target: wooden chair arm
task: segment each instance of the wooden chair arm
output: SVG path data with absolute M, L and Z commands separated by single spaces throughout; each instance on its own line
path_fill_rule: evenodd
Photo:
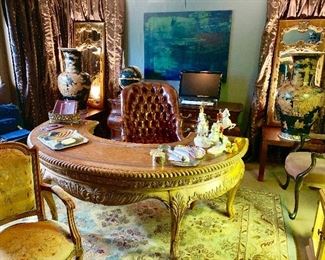
M 76 226 L 75 221 L 74 214 L 75 204 L 71 196 L 60 187 L 60 186 L 56 185 L 52 185 L 44 183 L 42 183 L 41 186 L 41 190 L 44 191 L 50 192 L 54 194 L 63 202 L 66 207 L 67 211 L 69 230 L 70 228 L 71 238 L 73 242 L 74 242 L 76 246 L 76 250 L 79 252 L 82 252 L 81 236 Z
M 66 207 L 72 210 L 75 209 L 75 204 L 71 196 L 60 187 L 61 186 L 55 185 L 51 185 L 46 183 L 42 183 L 41 185 L 41 189 L 44 191 L 47 191 L 53 193 L 64 203 Z

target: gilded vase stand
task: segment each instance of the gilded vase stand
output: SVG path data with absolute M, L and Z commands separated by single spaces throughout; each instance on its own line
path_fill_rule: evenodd
M 242 159 L 248 148 L 248 142 L 247 138 L 242 138 L 237 152 L 233 154 L 226 154 L 216 157 L 206 155 L 198 167 L 177 167 L 166 164 L 164 167 L 152 165 L 150 150 L 156 148 L 158 145 L 127 143 L 96 137 L 92 133 L 97 125 L 97 121 L 82 121 L 81 125 L 70 125 L 65 128 L 77 129 L 84 137 L 89 139 L 89 143 L 58 151 L 53 151 L 41 143 L 37 137 L 45 131 L 41 129 L 49 122 L 44 123 L 33 130 L 28 138 L 28 146 L 35 146 L 39 149 L 39 153 L 44 180 L 56 183 L 73 196 L 82 200 L 107 205 L 123 205 L 133 203 L 152 198 L 162 201 L 171 212 L 171 234 L 170 255 L 171 259 L 177 259 L 179 255 L 178 247 L 179 243 L 180 224 L 186 210 L 194 206 L 194 202 L 200 200 L 212 200 L 228 192 L 228 197 L 226 209 L 229 217 L 234 215 L 233 203 L 237 189 L 243 176 L 245 167 Z M 190 134 L 186 139 L 170 145 L 183 144 L 191 144 L 195 134 Z

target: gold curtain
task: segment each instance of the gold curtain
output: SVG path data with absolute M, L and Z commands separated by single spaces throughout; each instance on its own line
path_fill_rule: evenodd
M 13 63 L 16 87 L 18 94 L 19 104 L 26 123 L 26 127 L 32 128 L 47 120 L 48 118 L 47 112 L 52 109 L 56 99 L 59 98 L 59 92 L 57 86 L 57 77 L 61 70 L 59 47 L 68 47 L 71 43 L 71 34 L 73 26 L 73 21 L 100 21 L 105 22 L 106 52 L 106 92 L 110 97 L 114 97 L 118 91 L 118 75 L 122 62 L 122 43 L 124 26 L 125 6 L 125 0 L 45 0 L 31 0 L 27 1 L 23 0 L 3 0 L 3 9 L 7 23 Z
M 267 20 L 262 38 L 260 55 L 259 72 L 257 80 L 251 108 L 251 122 L 249 131 L 249 135 L 251 143 L 251 149 L 255 150 L 261 126 L 263 126 L 266 120 L 267 101 L 272 67 L 272 62 L 275 48 L 279 19 L 300 18 L 298 19 L 307 18 L 320 18 L 325 17 L 325 0 L 268 0 L 267 11 Z

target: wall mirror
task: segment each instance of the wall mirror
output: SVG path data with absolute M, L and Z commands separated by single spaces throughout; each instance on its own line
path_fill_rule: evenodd
M 91 77 L 92 84 L 90 93 L 88 101 L 88 105 L 92 107 L 101 109 L 104 105 L 104 61 L 105 55 L 104 50 L 104 38 L 105 40 L 104 31 L 104 23 L 100 22 L 74 22 L 73 43 L 74 47 L 78 48 L 82 53 L 82 70 L 89 73 Z
M 290 80 L 293 84 L 301 86 L 304 85 L 309 85 L 325 89 L 324 82 L 325 71 L 324 68 L 324 62 L 325 46 L 324 42 L 325 38 L 325 19 L 303 19 L 298 20 L 279 20 L 278 37 L 276 43 L 273 65 L 271 76 L 269 97 L 268 98 L 267 125 L 280 126 L 279 120 L 275 111 L 275 101 L 277 93 L 277 89 L 286 81 Z M 322 123 L 318 122 L 319 126 Z

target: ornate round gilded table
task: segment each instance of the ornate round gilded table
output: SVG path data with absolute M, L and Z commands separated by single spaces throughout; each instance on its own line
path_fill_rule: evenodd
M 176 259 L 178 255 L 179 228 L 186 209 L 193 207 L 195 201 L 213 199 L 228 192 L 227 207 L 227 213 L 231 218 L 234 214 L 233 203 L 236 192 L 244 173 L 244 163 L 242 159 L 248 148 L 248 142 L 247 138 L 242 138 L 237 153 L 223 154 L 217 157 L 207 154 L 197 167 L 176 167 L 167 163 L 163 166 L 153 166 L 150 151 L 159 145 L 129 143 L 100 138 L 92 134 L 98 122 L 94 121 L 83 121 L 78 125 L 68 125 L 64 128 L 77 129 L 80 134 L 89 139 L 88 143 L 58 151 L 52 150 L 38 140 L 38 136 L 45 133 L 43 129 L 49 122 L 44 123 L 33 130 L 28 137 L 28 146 L 37 146 L 45 179 L 56 183 L 73 196 L 86 201 L 108 205 L 123 205 L 138 202 L 150 198 L 154 198 L 163 202 L 171 212 L 171 236 L 170 255 L 172 259 Z M 193 143 L 194 133 L 183 140 L 170 145 Z

